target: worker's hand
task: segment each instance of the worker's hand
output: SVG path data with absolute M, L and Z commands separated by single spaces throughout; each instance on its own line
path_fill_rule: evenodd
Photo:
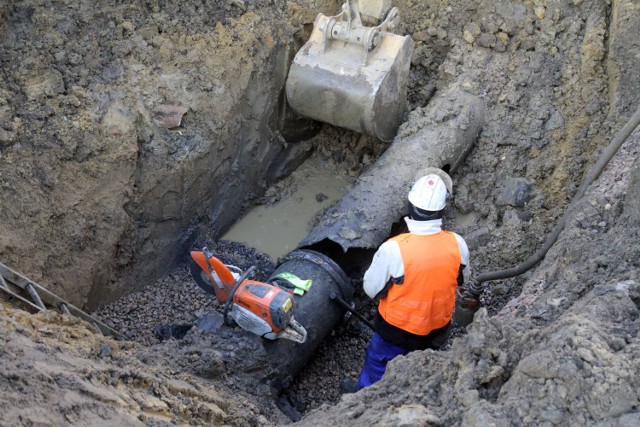
M 480 303 L 480 302 L 477 298 L 471 297 L 463 301 L 466 307 L 472 309 L 476 309 L 479 307 Z
M 457 299 L 459 302 L 459 306 L 471 309 L 477 309 L 480 304 L 478 297 L 472 295 L 468 292 L 466 288 L 462 287 L 459 287 L 456 289 Z

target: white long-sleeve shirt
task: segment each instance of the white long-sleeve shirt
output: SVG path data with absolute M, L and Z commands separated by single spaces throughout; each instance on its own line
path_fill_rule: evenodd
M 397 242 L 392 240 L 388 240 L 381 245 L 374 256 L 371 265 L 365 273 L 363 280 L 364 291 L 369 297 L 374 298 L 383 290 L 391 278 L 399 278 L 404 276 L 404 266 L 399 246 Z M 425 235 L 436 234 L 442 230 L 442 220 L 440 219 L 425 221 L 417 221 L 405 216 L 405 221 L 411 234 Z M 465 282 L 468 280 L 470 272 L 469 265 L 469 251 L 466 243 L 462 237 L 455 233 L 453 233 L 457 241 L 460 250 L 461 258 L 461 265 L 464 265 L 463 275 Z

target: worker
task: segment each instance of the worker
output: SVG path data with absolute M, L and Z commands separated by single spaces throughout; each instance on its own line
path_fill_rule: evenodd
M 404 355 L 414 350 L 439 349 L 449 336 L 458 285 L 462 284 L 469 274 L 469 250 L 463 238 L 454 233 L 442 230 L 442 218 L 444 209 L 452 194 L 452 180 L 443 170 L 429 167 L 429 173 L 417 180 L 412 186 L 408 195 L 409 216 L 405 218 L 409 232 L 389 239 L 379 247 L 363 279 L 364 291 L 368 296 L 379 300 L 374 322 L 375 332 L 367 348 L 365 363 L 357 384 L 353 379 L 350 387 L 345 379 L 343 389 L 357 391 L 380 380 L 384 373 L 388 362 L 399 355 Z

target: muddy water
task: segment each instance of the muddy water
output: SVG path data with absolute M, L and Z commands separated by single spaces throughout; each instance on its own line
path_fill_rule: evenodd
M 305 237 L 309 230 L 309 221 L 319 212 L 341 198 L 348 190 L 352 184 L 351 180 L 336 170 L 323 165 L 317 158 L 313 157 L 304 162 L 292 175 L 294 191 L 276 203 L 269 205 L 260 205 L 252 209 L 225 234 L 222 239 L 234 241 L 243 243 L 267 254 L 274 260 L 296 248 L 299 242 Z

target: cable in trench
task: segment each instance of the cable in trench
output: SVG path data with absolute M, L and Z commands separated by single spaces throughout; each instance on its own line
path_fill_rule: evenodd
M 522 263 L 512 268 L 484 273 L 477 276 L 471 283 L 462 299 L 460 308 L 475 311 L 479 307 L 478 300 L 484 289 L 483 283 L 518 276 L 528 271 L 541 261 L 549 250 L 555 243 L 563 230 L 572 214 L 573 209 L 584 195 L 587 189 L 600 175 L 608 163 L 640 123 L 640 105 L 637 111 L 630 118 L 625 125 L 616 135 L 612 141 L 604 150 L 596 162 L 591 168 L 561 218 L 546 239 L 543 245 L 532 255 Z M 473 319 L 468 319 L 469 323 Z

